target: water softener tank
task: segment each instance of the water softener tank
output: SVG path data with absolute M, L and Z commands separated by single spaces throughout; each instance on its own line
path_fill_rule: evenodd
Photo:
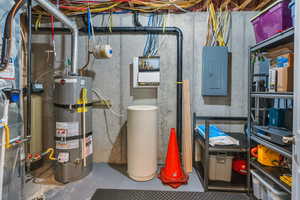
M 157 145 L 158 141 L 157 135 L 158 127 L 157 116 L 157 112 L 158 108 L 155 106 L 129 106 L 128 109 L 127 139 L 127 154 L 128 162 L 127 160 L 128 170 L 128 174 L 133 180 L 140 181 L 146 181 L 151 179 L 155 176 L 157 169 Z
M 93 140 L 92 135 L 92 108 L 90 103 L 92 99 L 91 88 L 91 78 L 80 76 L 64 76 L 66 77 L 55 78 L 55 97 L 54 101 L 55 111 L 55 121 L 56 125 L 55 142 L 56 161 L 55 170 L 55 179 L 60 182 L 65 183 L 80 179 L 89 174 L 92 169 Z M 85 134 L 85 140 L 83 139 Z

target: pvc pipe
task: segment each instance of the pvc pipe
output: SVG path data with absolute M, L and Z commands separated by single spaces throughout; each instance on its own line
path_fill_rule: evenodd
M 0 167 L 0 200 L 2 200 L 3 192 L 3 186 L 4 172 L 5 154 L 6 149 L 5 146 L 6 142 L 5 133 L 5 128 L 3 127 L 2 135 L 1 150 Z M 2 122 L 3 120 L 4 125 L 7 125 L 8 119 L 8 113 L 9 101 L 7 100 L 5 100 L 4 104 L 4 108 Z
M 83 154 L 83 166 L 86 167 L 86 117 L 85 113 L 86 107 L 86 88 L 83 88 L 82 93 L 82 99 L 83 103 L 82 101 L 83 107 L 82 106 L 83 111 L 82 109 L 83 118 L 82 122 L 83 130 L 83 141 L 82 139 L 83 144 L 82 148 Z
M 5 149 L 6 151 L 5 144 L 5 131 L 3 127 L 2 134 L 1 150 L 0 171 L 0 200 L 2 200 L 3 192 L 3 185 L 4 171 L 5 155 Z
M 78 28 L 75 22 L 72 21 L 66 16 L 53 4 L 48 1 L 44 0 L 35 0 L 39 5 L 54 16 L 60 21 L 63 23 L 71 30 L 72 34 L 72 45 L 71 50 L 72 48 L 71 55 L 72 64 L 71 71 L 72 75 L 77 75 L 78 71 L 77 69 L 78 57 L 78 39 L 79 33 Z

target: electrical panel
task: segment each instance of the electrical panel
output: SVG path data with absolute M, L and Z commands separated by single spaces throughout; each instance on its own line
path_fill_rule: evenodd
M 160 58 L 156 56 L 154 57 L 134 57 L 133 60 L 133 88 L 155 88 L 159 86 L 160 82 Z
M 203 59 L 202 74 L 202 96 L 227 96 L 228 94 L 228 48 L 224 46 L 207 46 L 203 48 L 202 61 Z

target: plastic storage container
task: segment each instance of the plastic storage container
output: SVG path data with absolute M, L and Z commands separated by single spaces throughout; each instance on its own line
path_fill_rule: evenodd
M 278 0 L 267 8 L 258 14 L 258 15 L 251 19 L 254 29 L 256 40 L 257 44 L 258 43 L 270 37 L 291 27 L 292 27 L 292 22 L 291 11 L 289 7 L 290 0 Z
M 253 195 L 258 199 L 262 199 L 262 193 L 261 188 L 262 186 L 259 181 L 255 176 L 252 176 L 252 181 Z
M 127 137 L 127 158 L 128 174 L 131 179 L 138 181 L 146 181 L 152 179 L 156 175 L 157 167 L 157 145 L 158 139 L 157 135 L 158 131 L 158 124 L 157 119 L 158 107 L 154 106 L 144 106 L 129 106 L 128 109 Z
M 290 4 L 289 5 L 290 10 L 291 8 L 291 13 L 293 25 L 295 25 L 295 14 L 296 16 L 295 9 L 295 0 L 292 0 Z
M 233 156 L 229 156 L 225 154 L 221 154 L 217 155 L 210 155 L 209 158 L 209 180 L 215 180 L 229 182 L 231 181 L 232 166 L 232 162 Z
M 270 180 L 263 176 L 262 174 L 255 170 L 250 170 L 252 177 L 253 189 L 254 195 L 257 199 L 266 200 L 290 200 L 291 198 L 289 194 L 285 192 L 278 186 Z M 257 181 L 259 182 L 257 185 Z

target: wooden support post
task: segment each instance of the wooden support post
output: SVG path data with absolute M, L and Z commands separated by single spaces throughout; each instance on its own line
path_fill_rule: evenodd
M 183 165 L 186 173 L 191 173 L 192 171 L 192 134 L 191 121 L 190 94 L 189 80 L 184 80 L 183 83 L 183 104 L 184 108 L 183 117 L 183 136 L 182 140 L 183 140 L 182 146 L 183 152 Z
M 234 10 L 239 11 L 239 10 L 243 10 L 254 0 L 247 0 L 245 1 L 241 4 L 241 5 L 234 9 Z
M 260 10 L 266 6 L 266 5 L 272 1 L 273 0 L 265 0 L 261 2 L 255 9 L 256 10 Z

